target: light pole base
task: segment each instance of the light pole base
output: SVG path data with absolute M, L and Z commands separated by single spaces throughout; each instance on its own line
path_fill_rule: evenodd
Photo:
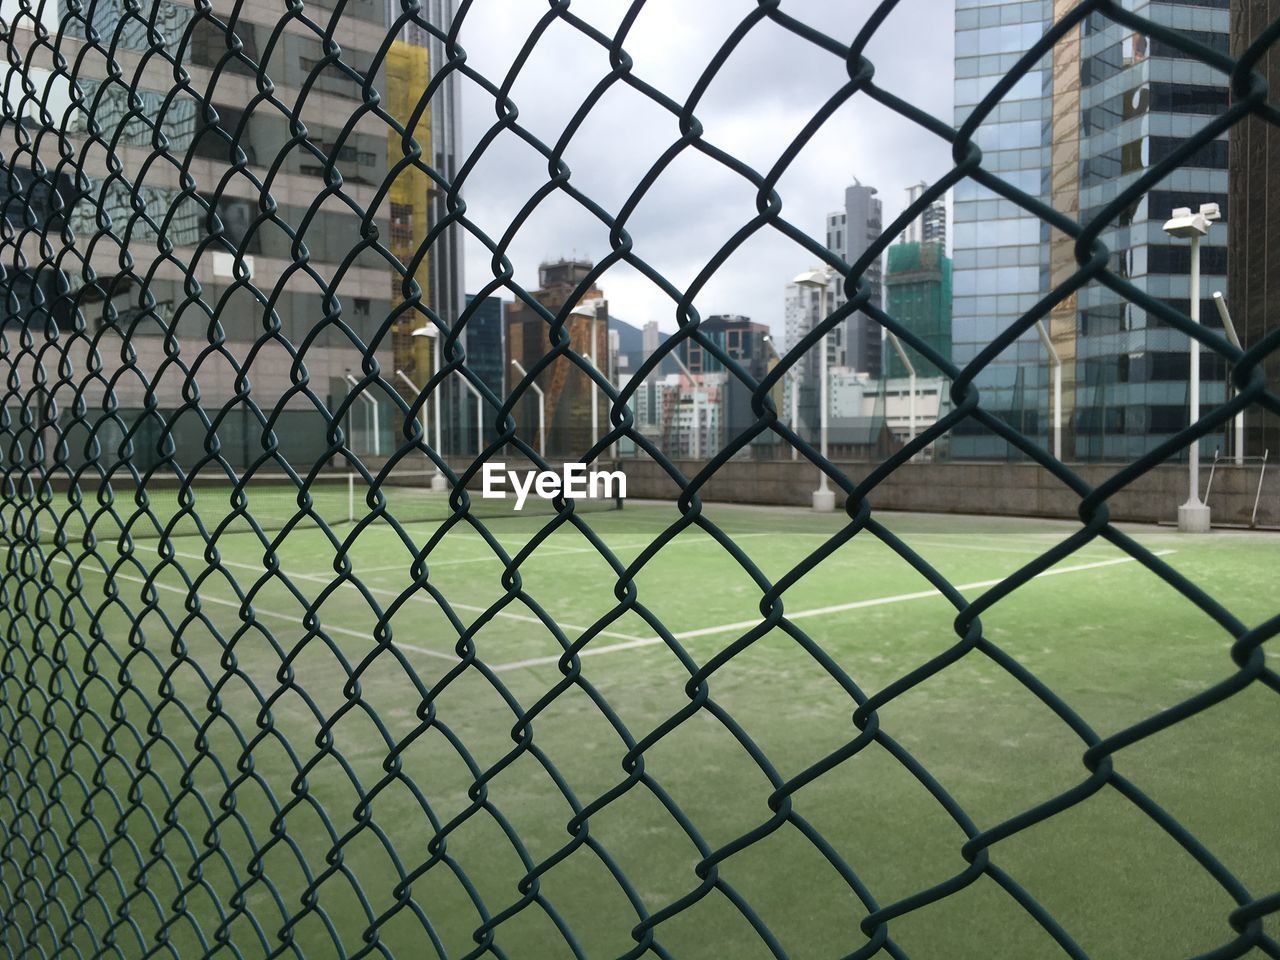
M 432 477 L 430 487 L 434 491 L 444 491 L 447 487 L 447 480 L 443 473 L 438 470 Z
M 829 489 L 818 489 L 813 492 L 812 497 L 812 506 L 813 510 L 821 512 L 830 512 L 834 510 L 835 504 L 835 492 Z
M 1211 530 L 1210 509 L 1208 505 L 1197 500 L 1189 500 L 1178 507 L 1178 528 L 1180 532 L 1193 533 L 1207 533 Z

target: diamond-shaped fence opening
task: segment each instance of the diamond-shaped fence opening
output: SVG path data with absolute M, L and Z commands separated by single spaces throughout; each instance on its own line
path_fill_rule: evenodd
M 562 0 L 511 10 L 488 2 L 186 4 L 177 0 L 6 0 L 0 156 L 0 529 L 6 551 L 0 585 L 0 943 L 10 957 L 1280 956 L 1274 805 L 1278 677 L 1264 648 L 1275 632 L 1267 540 L 1238 540 L 1196 557 L 1118 521 L 1164 463 L 1228 435 L 1233 417 L 1280 415 L 1266 372 L 1280 333 L 1245 338 L 1194 320 L 1191 299 L 1140 277 L 1184 271 L 1180 246 L 1147 246 L 1140 264 L 1122 237 L 1191 202 L 1240 129 L 1280 124 L 1264 76 L 1280 27 L 1257 3 L 958 4 L 954 118 L 899 63 L 890 29 L 940 13 L 925 4 L 575 4 Z M 880 296 L 882 260 L 950 191 L 993 236 L 964 246 L 997 282 L 976 295 L 975 339 L 942 342 Z M 848 124 L 862 140 L 934 157 L 935 172 L 859 246 L 813 228 L 806 184 L 849 150 Z M 995 511 L 1079 518 L 1045 527 L 893 515 L 892 484 L 915 484 L 917 507 L 981 474 L 919 475 L 920 462 L 967 452 L 1038 472 L 1036 502 Z M 1170 396 L 1130 411 L 1105 399 L 1136 365 L 1168 361 L 1191 337 L 1223 395 L 1169 426 Z M 603 468 L 655 498 L 623 509 L 623 491 L 525 490 L 527 511 L 484 495 L 509 464 L 558 470 L 567 461 Z M 785 334 L 712 309 L 795 255 L 824 268 L 788 291 L 803 321 Z M 851 372 L 869 348 L 884 379 L 846 374 L 863 412 L 817 428 L 833 344 Z M 605 290 L 622 291 L 670 321 L 625 348 Z M 1157 107 L 1173 118 L 1097 156 L 1080 155 L 1080 129 L 1133 127 Z M 1125 358 L 1109 368 L 1061 333 L 1078 316 Z M 895 363 L 911 369 L 909 432 L 888 427 L 891 387 Z M 1145 62 L 1180 63 L 1196 82 L 1120 84 Z M 807 501 L 814 481 L 844 506 L 836 515 L 739 505 Z M 532 263 L 569 238 L 595 254 L 542 262 L 535 287 Z M 916 365 L 937 385 L 917 421 Z M 1062 447 L 1061 376 L 1077 409 Z M 949 299 L 953 275 L 916 253 Z M 735 110 L 744 89 L 763 90 L 748 120 Z M 1116 436 L 1155 438 L 1134 452 Z

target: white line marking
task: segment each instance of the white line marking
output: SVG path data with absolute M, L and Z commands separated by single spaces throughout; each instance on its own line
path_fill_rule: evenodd
M 335 575 L 331 573 L 313 574 L 291 573 L 284 571 L 284 575 L 292 579 L 326 584 L 332 581 Z M 513 613 L 506 610 L 496 611 L 495 616 L 520 622 L 537 624 L 545 626 L 542 620 L 534 616 Z M 220 560 L 221 565 L 246 569 L 260 573 L 266 572 L 263 566 Z M 469 612 L 482 613 L 488 611 L 488 607 L 451 602 L 452 608 Z M 372 594 L 394 597 L 399 597 L 403 591 L 398 591 L 374 587 L 368 584 L 363 585 Z M 421 592 L 413 595 L 412 600 L 439 607 L 437 601 L 430 594 Z M 633 635 L 614 631 L 600 631 L 599 635 L 624 640 L 640 639 Z M 204 563 L 209 563 L 203 556 L 178 552 L 173 553 L 178 558 L 198 560 Z M 570 630 L 585 631 L 588 627 L 561 621 L 555 621 L 562 627 Z M 158 547 L 143 543 L 135 544 L 158 554 Z M 349 589 L 355 589 L 356 585 L 347 580 L 342 584 Z M 166 587 L 156 584 L 162 588 L 182 591 L 178 588 Z M 231 602 L 215 600 L 211 602 Z M 239 604 L 229 604 L 238 607 Z M 122 579 L 131 579 L 123 576 Z
M 544 621 L 535 616 L 512 613 L 501 609 L 495 616 L 545 627 Z M 450 602 L 450 607 L 470 612 L 483 613 L 489 611 L 488 607 L 465 604 L 457 602 Z M 399 591 L 375 587 L 365 584 L 365 589 L 374 594 L 392 597 L 399 597 L 403 591 Z M 598 635 L 611 637 L 629 641 L 641 639 L 633 635 L 614 631 L 602 630 Z M 328 584 L 333 578 L 321 575 L 307 575 L 293 574 L 293 578 Z M 410 599 L 436 606 L 440 606 L 430 594 L 420 592 L 414 594 Z M 585 632 L 588 627 L 556 619 L 556 623 L 565 630 Z M 351 589 L 356 589 L 356 585 L 347 580 L 343 585 Z
M 142 578 L 124 574 L 116 573 L 110 575 L 111 579 L 120 580 L 150 586 L 158 590 L 168 591 L 188 596 L 192 592 L 184 588 L 148 581 Z M 459 658 L 454 654 L 449 654 L 399 642 L 393 641 L 397 647 L 452 662 L 457 663 Z M 282 613 L 266 609 L 251 603 L 255 615 L 285 620 L 294 624 L 299 624 L 299 615 Z M 322 627 L 325 632 L 337 633 L 372 641 L 371 631 L 360 631 L 333 625 Z M 232 607 L 238 611 L 243 605 L 239 602 L 200 594 L 199 598 L 200 602 Z M 96 567 L 83 565 L 79 569 L 87 569 L 107 578 L 108 573 Z M 72 561 L 61 557 L 52 557 L 53 561 L 70 566 Z
M 918 544 L 936 548 L 969 550 L 1002 553 L 1027 554 L 1040 556 L 1050 548 L 1037 549 L 1030 547 L 997 546 L 942 540 L 931 540 L 920 537 L 904 535 L 899 538 L 909 547 L 913 548 Z M 1107 555 L 1101 553 L 1079 551 L 1076 555 L 1080 557 L 1102 557 Z
M 529 559 L 573 554 L 598 553 L 594 546 L 572 548 L 541 544 Z M 491 551 L 480 557 L 439 560 L 428 559 L 428 568 L 488 562 L 501 562 L 499 557 Z M 358 575 L 387 572 L 408 572 L 413 562 L 411 558 L 402 563 L 393 565 L 360 568 L 354 572 Z M 527 545 L 527 541 L 519 543 L 521 548 Z M 518 549 L 512 553 L 519 553 Z
M 572 547 L 543 544 L 531 555 L 530 559 L 576 554 L 599 554 L 595 546 Z M 429 567 L 435 567 L 498 561 L 497 555 L 490 553 L 482 557 L 454 559 L 430 562 Z M 362 568 L 354 571 L 358 575 L 387 572 L 408 571 L 413 561 L 407 561 L 402 564 Z M 607 547 L 615 552 L 650 546 L 653 540 L 644 540 L 633 543 L 606 543 Z M 677 539 L 663 547 L 703 545 L 715 542 L 711 537 L 703 539 Z M 733 534 L 733 539 L 762 536 L 777 536 L 771 533 Z M 529 541 L 508 541 L 499 542 L 517 543 L 523 548 Z M 239 564 L 254 569 L 251 565 Z M 303 573 L 295 576 L 309 576 Z M 224 560 L 227 565 L 235 565 Z
M 938 591 L 931 589 L 909 593 L 863 600 L 785 614 L 788 621 L 826 615 L 862 608 L 942 596 Z M 678 641 L 729 632 L 743 632 L 759 625 L 762 619 L 756 618 L 715 626 L 676 633 L 672 636 Z M 579 656 L 600 655 L 663 643 L 663 637 L 649 637 L 598 647 L 587 647 L 577 652 Z M 1125 556 L 1106 560 L 1064 567 L 1056 567 L 1036 575 L 1034 579 L 1135 562 L 1133 557 Z M 544 656 L 492 666 L 493 672 L 503 672 L 527 667 L 554 664 L 560 661 L 561 656 Z M 958 585 L 954 588 L 958 591 L 984 589 L 1001 584 L 1005 577 Z M 1154 551 L 1154 556 L 1166 556 L 1176 551 L 1170 550 Z

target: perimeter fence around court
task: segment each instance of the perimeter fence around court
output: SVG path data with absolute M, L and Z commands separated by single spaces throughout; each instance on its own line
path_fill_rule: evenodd
M 470 956 L 527 956 L 506 932 L 537 913 L 559 932 L 565 956 L 586 954 L 555 888 L 563 864 L 591 855 L 630 904 L 627 956 L 670 956 L 670 932 L 710 897 L 751 927 L 763 955 L 787 955 L 766 916 L 728 879 L 735 863 L 783 831 L 808 842 L 858 908 L 861 934 L 840 955 L 906 957 L 894 928 L 982 881 L 996 884 L 1063 955 L 1088 956 L 1079 936 L 1000 864 L 992 846 L 1052 820 L 1106 790 L 1171 836 L 1230 903 L 1213 958 L 1280 954 L 1273 927 L 1280 891 L 1251 889 L 1188 828 L 1118 770 L 1112 755 L 1252 688 L 1254 696 L 1280 692 L 1263 650 L 1280 617 L 1250 626 L 1108 520 L 1108 498 L 1245 410 L 1280 413 L 1261 364 L 1280 344 L 1280 328 L 1244 349 L 1145 292 L 1115 267 L 1101 238 L 1129 207 L 1241 122 L 1280 124 L 1258 66 L 1280 34 L 1273 22 L 1233 56 L 1115 2 L 1082 2 L 1061 14 L 956 127 L 879 84 L 867 48 L 898 5 L 887 1 L 839 36 L 818 31 L 775 0 L 744 7 L 685 101 L 671 99 L 628 52 L 628 35 L 647 7 L 637 0 L 608 34 L 566 0 L 553 0 L 504 75 L 486 76 L 467 61 L 464 38 L 495 14 L 468 0 L 442 25 L 439 3 L 293 2 L 274 5 L 146 0 L 5 0 L 0 339 L 4 637 L 0 660 L 0 941 L 9 956 L 390 956 L 405 931 L 420 952 L 446 954 L 427 890 L 444 873 L 460 884 L 475 915 Z M 1236 395 L 1094 487 L 984 403 L 975 381 L 1003 352 L 1087 287 L 1102 287 L 1225 363 Z M 1231 101 L 1081 223 L 993 172 L 977 142 L 1005 96 L 1057 45 L 1113 26 L 1218 72 Z M 1045 570 L 1096 540 L 1119 548 L 1205 613 L 1227 637 L 1220 681 L 1104 738 L 1032 672 L 983 635 L 981 616 Z M 962 368 L 872 302 L 864 271 L 926 206 L 967 180 L 1036 217 L 1074 251 L 1074 266 Z M 972 602 L 886 528 L 875 513 L 876 487 L 915 454 L 960 428 L 987 430 L 1051 474 L 1078 499 L 1080 528 Z M 1080 743 L 1078 782 L 1002 821 L 980 825 L 881 720 L 886 708 L 965 658 L 987 658 L 1049 708 Z M 563 375 L 608 400 L 603 429 L 572 452 L 588 463 L 624 443 L 662 465 L 678 488 L 677 515 L 632 562 L 620 561 L 573 502 L 560 502 L 513 555 L 468 492 L 486 462 L 512 456 L 543 463 L 531 425 L 515 417 L 537 383 Z M 927 361 L 949 381 L 950 410 L 859 476 L 848 476 L 787 423 L 777 389 L 818 343 L 860 309 Z M 787 218 L 778 183 L 825 122 L 845 103 L 871 101 L 950 146 L 955 162 L 852 264 Z M 879 539 L 955 605 L 955 644 L 869 696 L 788 614 L 788 590 L 839 547 L 857 538 Z M 935 883 L 885 899 L 805 815 L 804 790 L 871 749 L 894 759 L 965 835 Z M 698 295 L 738 248 L 764 231 L 781 235 L 844 278 L 845 302 L 759 377 L 702 329 Z M 726 462 L 760 437 L 796 449 L 839 490 L 847 521 L 787 575 L 770 580 L 704 509 L 698 493 Z M 703 134 L 700 101 L 738 46 L 759 30 L 783 31 L 847 67 L 847 77 L 768 169 L 754 169 Z M 783 631 L 847 693 L 851 721 L 824 758 L 784 777 L 716 696 L 718 674 L 772 630 Z M 755 190 L 756 206 L 686 288 L 668 281 L 628 232 L 629 219 L 663 173 L 684 154 L 699 153 Z M 659 620 L 634 581 L 667 542 L 691 527 L 712 536 L 759 588 L 759 622 L 699 660 Z M 750 422 L 725 438 L 695 475 L 683 476 L 631 412 L 643 381 L 685 342 L 698 345 L 749 398 Z M 647 760 L 682 724 L 719 724 L 759 766 L 766 820 L 714 849 Z M 671 143 L 618 208 L 607 208 L 579 189 L 565 158 L 584 123 L 620 87 L 670 115 Z M 574 307 L 614 265 L 628 265 L 668 297 L 679 331 L 617 385 L 592 363 Z M 586 651 L 624 617 L 640 617 L 688 671 L 683 706 L 634 732 L 592 681 Z M 609 249 L 554 310 L 519 284 L 507 247 L 551 195 L 577 204 L 607 231 Z M 657 900 L 626 873 L 592 829 L 637 793 L 652 797 L 697 852 L 682 896 Z M 524 128 L 512 88 L 550 31 L 568 31 L 600 53 L 601 74 L 563 130 L 552 143 Z M 564 625 L 526 588 L 521 570 L 556 531 L 578 529 L 614 572 L 609 611 L 582 628 Z M 540 744 L 540 723 L 567 699 L 583 696 L 612 727 L 616 783 L 577 797 Z M 495 237 L 468 218 L 466 183 L 498 137 L 516 137 L 546 164 L 545 181 Z M 511 610 L 551 632 L 562 650 L 556 682 L 532 697 L 488 664 L 476 631 Z M 466 334 L 493 293 L 520 303 L 537 357 L 503 394 L 468 361 Z M 512 768 L 554 785 L 564 798 L 559 847 L 533 857 L 493 796 Z M 464 532 L 481 538 L 503 565 L 500 598 L 471 612 L 453 609 L 434 557 Z M 449 617 L 453 661 L 427 683 L 398 649 L 394 611 L 425 591 Z M 481 454 L 453 470 L 424 431 L 436 395 L 463 381 L 485 412 Z M 421 543 L 380 488 L 426 458 L 445 476 L 448 505 L 436 535 Z M 444 705 L 468 683 L 498 693 L 509 708 L 507 753 L 478 757 Z M 391 530 L 417 554 L 403 591 L 389 599 L 364 586 L 347 553 L 374 526 Z M 457 166 L 435 164 L 430 129 L 447 119 L 451 76 L 497 112 Z M 466 801 L 448 821 L 433 813 L 430 777 L 407 762 L 415 741 L 443 736 L 466 769 Z M 465 307 L 431 259 L 461 237 L 492 252 L 493 274 Z M 472 884 L 457 839 L 482 821 L 518 864 L 507 885 Z M 394 735 L 368 695 L 372 676 L 398 664 L 411 727 Z M 353 881 L 353 852 L 408 826 L 418 842 L 391 849 L 377 889 Z M 311 493 L 334 471 L 358 474 L 369 510 L 355 522 Z M 321 531 L 335 571 L 327 579 L 292 575 L 290 551 L 305 531 Z M 372 623 L 363 639 L 331 630 L 338 588 L 357 591 Z M 255 484 L 291 484 L 289 516 L 254 521 Z M 303 685 L 297 671 L 317 651 L 333 653 L 328 684 Z M 302 626 L 257 609 L 274 590 L 297 600 Z M 379 815 L 392 791 L 417 798 L 413 824 Z M 255 538 L 253 561 L 228 562 L 232 536 Z M 276 658 L 269 674 L 247 674 L 248 646 Z M 314 720 L 311 737 L 284 736 L 293 710 Z M 328 777 L 351 783 L 356 805 L 333 803 Z M 253 792 L 272 814 L 251 829 L 246 794 Z M 353 749 L 347 731 L 355 716 L 377 731 Z M 299 828 L 322 840 L 323 857 L 305 858 Z M 351 773 L 373 743 L 375 779 Z M 333 886 L 348 884 L 349 912 L 332 909 Z M 289 775 L 272 779 L 263 756 L 272 751 Z M 444 361 L 433 369 L 424 349 L 433 339 Z M 282 860 L 300 879 L 280 882 Z M 353 451 L 357 431 L 377 438 Z M 398 375 L 401 355 L 421 361 Z

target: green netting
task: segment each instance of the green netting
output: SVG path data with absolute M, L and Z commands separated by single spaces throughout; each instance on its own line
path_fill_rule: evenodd
M 886 295 L 886 310 L 915 335 L 930 346 L 936 355 L 950 357 L 952 348 L 952 259 L 946 255 L 945 244 L 939 241 L 898 243 L 888 247 L 885 277 Z M 919 376 L 928 377 L 940 376 L 941 372 L 928 358 L 913 348 L 908 348 L 908 355 Z M 908 371 L 895 351 L 887 351 L 885 359 L 887 377 L 905 377 Z

